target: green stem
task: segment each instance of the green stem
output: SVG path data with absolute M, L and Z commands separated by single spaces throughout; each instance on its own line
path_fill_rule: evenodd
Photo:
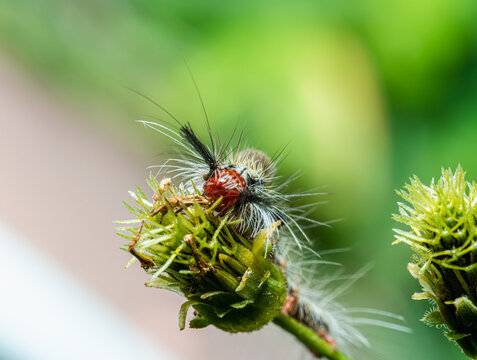
M 328 358 L 330 360 L 352 360 L 339 351 L 335 349 L 327 342 L 319 336 L 313 330 L 291 317 L 281 313 L 274 318 L 273 322 L 297 338 L 302 343 L 311 350 L 320 356 Z

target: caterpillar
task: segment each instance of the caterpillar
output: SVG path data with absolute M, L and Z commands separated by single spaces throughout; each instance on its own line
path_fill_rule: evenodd
M 282 311 L 292 316 L 312 329 L 326 341 L 331 344 L 339 344 L 340 348 L 369 346 L 369 342 L 357 327 L 363 324 L 380 326 L 402 331 L 409 331 L 406 327 L 384 320 L 369 318 L 370 314 L 403 321 L 401 317 L 382 311 L 361 308 L 347 309 L 336 302 L 336 298 L 364 274 L 365 270 L 346 276 L 339 272 L 329 272 L 328 268 L 339 264 L 325 260 L 314 250 L 301 224 L 324 225 L 326 224 L 306 217 L 310 205 L 300 207 L 293 203 L 294 198 L 319 195 L 323 193 L 309 192 L 294 194 L 286 194 L 287 187 L 298 177 L 296 175 L 285 179 L 277 175 L 277 168 L 284 156 L 284 148 L 271 157 L 259 150 L 252 148 L 242 148 L 243 140 L 243 131 L 239 134 L 235 144 L 231 146 L 236 130 L 224 144 L 213 136 L 205 108 L 202 102 L 209 138 L 209 145 L 200 139 L 189 123 L 182 123 L 162 106 L 146 96 L 140 94 L 155 104 L 172 118 L 177 125 L 172 126 L 161 123 L 143 120 L 137 120 L 144 125 L 160 133 L 171 140 L 180 149 L 178 157 L 170 158 L 163 164 L 152 166 L 173 179 L 179 177 L 182 186 L 189 190 L 199 190 L 210 203 L 219 203 L 215 209 L 220 215 L 232 220 L 241 220 L 235 224 L 236 230 L 248 239 L 252 239 L 260 230 L 271 229 L 267 236 L 267 247 L 272 247 L 271 260 L 281 267 L 286 278 L 289 294 Z M 341 285 L 336 286 L 336 281 L 341 281 Z M 367 314 L 362 317 L 354 314 Z M 278 221 L 282 225 L 274 226 Z

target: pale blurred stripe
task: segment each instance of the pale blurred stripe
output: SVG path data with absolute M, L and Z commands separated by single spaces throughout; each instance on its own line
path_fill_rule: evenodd
M 4 356 L 26 359 L 44 360 L 77 359 L 154 359 L 175 360 L 180 358 L 141 337 L 137 327 L 112 310 L 109 306 L 74 279 L 65 274 L 62 270 L 43 257 L 42 253 L 31 246 L 2 222 L 0 222 L 0 241 L 3 256 L 0 262 L 1 285 L 0 328 L 0 349 L 7 352 Z

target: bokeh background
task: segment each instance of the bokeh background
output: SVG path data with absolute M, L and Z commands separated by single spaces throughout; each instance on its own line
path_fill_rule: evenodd
M 457 348 L 444 339 L 440 330 L 430 329 L 419 321 L 429 304 L 409 299 L 420 287 L 405 270 L 411 251 L 404 246 L 393 246 L 391 214 L 397 210 L 395 192 L 415 173 L 425 182 L 439 176 L 441 167 L 463 166 L 470 179 L 477 179 L 477 4 L 472 0 L 442 0 L 426 1 L 396 0 L 261 2 L 112 0 L 94 1 L 0 0 L 0 236 L 2 243 L 0 311 L 0 359 L 124 358 L 193 359 L 259 359 L 306 358 L 308 354 L 273 326 L 251 335 L 228 335 L 214 329 L 178 332 L 176 315 L 181 299 L 174 295 L 143 288 L 145 277 L 138 267 L 123 270 L 130 256 L 120 251 L 121 239 L 114 234 L 113 220 L 129 217 L 121 202 L 128 199 L 127 190 L 146 183 L 147 166 L 160 163 L 172 146 L 166 139 L 132 121 L 149 115 L 165 117 L 157 107 L 127 89 L 132 88 L 153 98 L 183 121 L 190 121 L 202 135 L 205 131 L 199 99 L 187 70 L 186 59 L 197 81 L 215 132 L 226 137 L 238 123 L 244 125 L 248 143 L 271 154 L 289 142 L 287 159 L 281 164 L 280 175 L 290 176 L 299 169 L 304 175 L 294 184 L 294 190 L 322 187 L 331 194 L 312 216 L 321 221 L 341 220 L 330 227 L 311 231 L 320 249 L 352 248 L 338 257 L 351 274 L 367 264 L 374 266 L 342 299 L 344 304 L 377 308 L 403 315 L 413 334 L 368 328 L 372 349 L 357 356 L 363 359 L 464 359 Z

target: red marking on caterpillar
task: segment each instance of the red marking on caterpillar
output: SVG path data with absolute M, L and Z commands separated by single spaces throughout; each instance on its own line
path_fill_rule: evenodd
M 222 196 L 222 200 L 217 209 L 219 211 L 226 211 L 234 207 L 240 196 L 246 188 L 246 183 L 244 178 L 234 169 L 216 169 L 210 178 L 205 182 L 203 188 L 204 194 L 211 202 L 215 202 Z
M 316 225 L 323 224 L 307 217 L 308 207 L 298 207 L 290 205 L 296 197 L 314 196 L 320 194 L 310 192 L 298 194 L 286 194 L 282 192 L 296 177 L 287 178 L 276 176 L 276 166 L 282 160 L 284 149 L 279 151 L 271 158 L 261 151 L 250 148 L 241 149 L 243 138 L 239 136 L 237 144 L 232 146 L 233 135 L 224 145 L 218 146 L 219 141 L 214 138 L 209 127 L 210 146 L 201 140 L 195 133 L 190 124 L 182 124 L 174 118 L 179 125 L 177 129 L 168 127 L 158 123 L 141 121 L 145 125 L 165 135 L 181 148 L 180 156 L 174 159 L 170 159 L 164 164 L 158 166 L 169 174 L 176 173 L 172 177 L 180 177 L 184 180 L 183 185 L 187 192 L 192 192 L 196 189 L 202 189 L 204 195 L 212 202 L 223 199 L 216 210 L 221 213 L 229 212 L 229 220 L 242 220 L 235 225 L 237 230 L 244 236 L 251 239 L 261 230 L 271 228 L 275 222 L 280 221 L 282 229 L 291 235 L 300 248 L 303 240 L 310 241 L 298 222 L 306 222 Z M 271 246 L 271 238 L 278 234 L 279 228 L 269 233 L 267 246 Z
M 336 341 L 327 331 L 323 329 L 319 329 L 317 332 L 318 336 L 319 336 L 327 342 L 327 343 L 333 347 L 333 349 L 336 349 Z
M 298 298 L 294 295 L 287 295 L 286 299 L 285 300 L 285 304 L 283 305 L 282 312 L 283 313 L 286 315 L 287 315 L 294 310 L 297 304 L 297 302 Z
M 337 349 L 336 344 L 336 340 L 326 331 L 322 329 L 320 329 L 316 331 L 317 335 L 321 337 L 324 340 L 331 346 L 333 350 L 336 350 Z M 322 358 L 322 355 L 315 352 L 316 351 L 311 350 L 312 354 L 317 358 Z

